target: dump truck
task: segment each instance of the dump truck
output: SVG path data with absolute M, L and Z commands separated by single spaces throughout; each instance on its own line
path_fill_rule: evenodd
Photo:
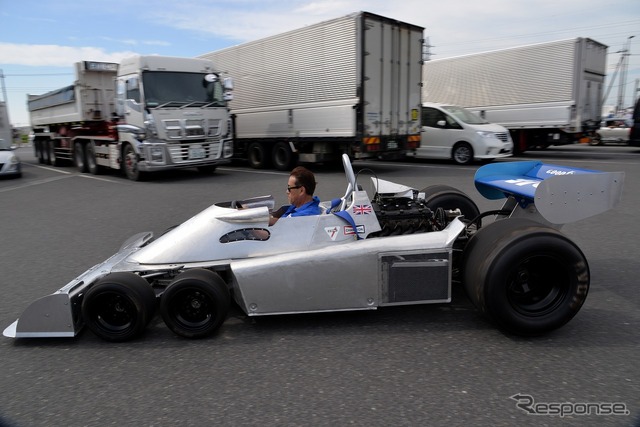
M 117 63 L 82 61 L 75 64 L 76 79 L 74 84 L 40 95 L 28 95 L 28 108 L 34 135 L 34 152 L 40 163 L 56 166 L 73 162 L 81 172 L 97 174 L 103 169 L 123 170 L 128 178 L 140 181 L 150 172 L 176 168 L 194 167 L 209 174 L 219 165 L 230 162 L 233 148 L 229 130 L 229 112 L 226 99 L 233 97 L 230 91 L 233 85 L 230 78 L 222 79 L 211 61 L 201 59 L 154 56 L 134 56 Z
M 235 84 L 231 108 L 235 157 L 246 159 L 253 168 L 274 167 L 279 170 L 288 170 L 298 162 L 339 162 L 343 152 L 354 159 L 386 157 L 399 158 L 419 146 L 420 138 L 419 114 L 421 94 L 422 27 L 366 12 L 358 12 L 346 16 L 209 53 L 199 56 L 216 62 L 219 69 L 233 77 Z
M 455 57 L 426 61 L 423 66 L 423 101 L 453 104 L 469 109 L 487 120 L 509 129 L 514 143 L 514 152 L 521 152 L 531 149 L 580 142 L 588 142 L 600 125 L 604 84 L 606 69 L 607 46 L 588 38 L 574 38 Z

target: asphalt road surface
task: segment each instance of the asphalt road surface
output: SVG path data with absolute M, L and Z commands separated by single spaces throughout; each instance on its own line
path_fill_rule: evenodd
M 86 330 L 74 339 L 14 340 L 0 336 L 0 425 L 15 426 L 330 426 L 354 425 L 369 426 L 627 426 L 640 425 L 640 240 L 640 149 L 615 146 L 570 146 L 529 153 L 509 160 L 538 159 L 551 163 L 626 173 L 622 203 L 612 211 L 563 227 L 563 231 L 581 247 L 590 263 L 592 279 L 588 300 L 575 318 L 564 327 L 543 337 L 525 339 L 504 334 L 478 315 L 462 290 L 455 286 L 452 304 L 384 308 L 376 311 L 248 318 L 235 311 L 217 335 L 203 340 L 185 340 L 174 335 L 156 318 L 139 341 L 115 344 L 104 342 Z M 132 182 L 112 172 L 96 176 L 77 173 L 73 167 L 52 168 L 37 164 L 29 147 L 18 149 L 25 165 L 22 179 L 0 180 L 0 331 L 14 321 L 29 303 L 60 288 L 82 272 L 116 252 L 123 241 L 142 230 L 157 233 L 183 221 L 215 202 L 273 193 L 284 204 L 287 173 L 251 170 L 241 165 L 222 167 L 209 177 L 190 170 L 159 174 L 148 182 Z M 409 161 L 405 162 L 355 162 L 354 169 L 370 168 L 381 178 L 419 188 L 445 183 L 468 193 L 482 210 L 499 208 L 501 202 L 482 199 L 473 186 L 473 175 L 478 166 L 459 167 L 446 162 Z M 323 200 L 343 195 L 346 184 L 342 170 L 311 167 L 317 172 L 318 194 Z

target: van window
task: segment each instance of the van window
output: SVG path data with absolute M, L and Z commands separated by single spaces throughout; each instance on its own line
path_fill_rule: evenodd
M 443 109 L 447 110 L 447 112 L 451 114 L 461 121 L 468 124 L 488 124 L 488 122 L 482 118 L 468 110 L 461 107 L 455 106 L 444 106 Z
M 438 128 L 451 129 L 462 129 L 462 127 L 458 124 L 454 118 L 447 114 L 437 109 L 429 107 L 422 107 L 422 125 L 425 126 Z M 446 125 L 442 126 L 437 125 L 438 121 L 444 121 Z
M 422 107 L 422 125 L 430 127 L 438 127 L 437 122 L 441 120 L 446 120 L 444 113 L 434 108 L 426 107 Z

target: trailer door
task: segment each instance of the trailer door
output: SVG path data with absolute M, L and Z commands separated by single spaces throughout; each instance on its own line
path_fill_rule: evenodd
M 395 138 L 418 132 L 418 109 L 420 104 L 421 56 L 422 28 L 369 14 L 363 14 L 363 104 L 363 115 L 365 135 L 380 136 L 382 140 L 388 140 L 387 149 L 401 148 Z

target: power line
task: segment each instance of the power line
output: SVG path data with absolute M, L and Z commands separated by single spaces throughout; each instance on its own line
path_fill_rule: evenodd
M 5 77 L 12 77 L 41 76 L 62 76 L 73 75 L 73 73 L 35 73 L 31 74 L 4 74 Z

